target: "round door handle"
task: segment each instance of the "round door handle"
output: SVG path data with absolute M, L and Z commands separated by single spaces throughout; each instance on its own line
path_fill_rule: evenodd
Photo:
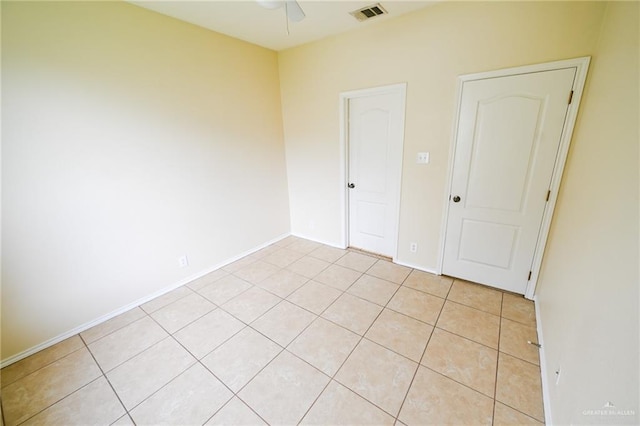
M 462 199 L 458 196 L 454 196 L 453 199 L 454 202 L 457 203 Z
M 352 189 L 355 188 L 355 184 L 353 183 L 349 183 L 348 186 L 348 188 Z

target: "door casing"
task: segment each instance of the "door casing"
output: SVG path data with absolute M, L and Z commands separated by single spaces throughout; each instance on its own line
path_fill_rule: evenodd
M 446 237 L 447 221 L 449 213 L 451 188 L 454 162 L 463 86 L 465 82 L 523 74 L 569 68 L 576 68 L 576 74 L 573 87 L 573 96 L 567 112 L 553 171 L 550 188 L 550 196 L 545 208 L 532 262 L 531 275 L 525 293 L 526 299 L 533 299 L 539 275 L 543 255 L 547 240 L 563 172 L 565 165 L 583 91 L 590 61 L 590 57 L 582 57 L 572 59 L 505 69 L 459 76 L 457 87 L 455 117 L 453 124 L 452 138 L 450 147 L 447 182 L 445 187 L 443 216 L 442 222 L 437 274 L 442 274 L 444 261 L 444 249 Z
M 340 93 L 339 98 L 340 132 L 340 161 L 341 167 L 340 186 L 342 219 L 341 228 L 341 248 L 347 248 L 349 244 L 349 194 L 347 185 L 349 162 L 349 126 L 348 107 L 350 99 L 390 93 L 396 93 L 400 95 L 405 108 L 402 112 L 400 127 L 402 132 L 401 137 L 404 142 L 404 132 L 406 109 L 406 93 L 407 83 L 394 84 L 364 89 L 349 91 Z M 394 212 L 395 233 L 392 259 L 395 261 L 397 256 L 397 246 L 399 222 L 401 187 L 402 163 L 398 165 L 397 187 L 396 189 L 397 197 Z M 400 152 L 401 159 L 403 152 Z

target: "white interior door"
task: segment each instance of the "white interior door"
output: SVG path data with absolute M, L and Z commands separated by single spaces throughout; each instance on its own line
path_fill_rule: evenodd
M 575 67 L 555 70 L 470 81 L 463 83 L 457 132 L 443 260 L 443 273 L 449 275 L 523 294 L 531 274 L 532 264 L 565 121 L 571 92 L 576 72 Z
M 402 155 L 404 126 L 405 94 L 403 86 L 381 92 L 348 98 L 348 188 L 349 245 L 357 248 L 395 258 L 396 251 Z

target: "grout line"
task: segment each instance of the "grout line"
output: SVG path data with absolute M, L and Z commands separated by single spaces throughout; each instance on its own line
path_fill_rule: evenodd
M 101 374 L 99 376 L 91 380 L 87 383 L 81 386 L 75 390 L 66 395 L 38 411 L 27 418 L 22 420 L 15 425 L 25 424 L 24 423 L 32 419 L 43 412 L 66 399 L 72 395 L 76 393 L 85 388 L 99 379 L 105 375 Z M 124 410 L 126 410 L 123 405 Z
M 498 326 L 498 340 L 497 344 L 498 348 L 498 352 L 496 358 L 496 369 L 494 385 L 493 400 L 492 421 L 492 425 L 495 424 L 495 413 L 497 397 L 498 383 L 498 376 L 500 364 L 500 343 L 502 331 L 502 308 L 504 296 L 502 292 L 500 295 L 500 320 Z
M 1 388 L 4 392 L 4 389 L 22 380 L 43 369 L 48 367 L 61 360 L 71 355 L 84 348 L 89 348 L 85 345 L 82 347 L 80 347 L 42 366 L 8 383 L 2 383 Z M 70 337 L 71 338 L 77 336 L 79 336 L 79 334 L 75 335 Z M 26 357 L 25 360 L 30 357 Z M 16 365 L 16 363 L 10 365 Z M 4 368 L 11 367 L 8 366 Z M 1 372 L 0 375 L 1 378 Z
M 91 356 L 97 366 L 101 372 L 102 375 L 105 379 L 118 400 L 125 411 L 126 415 L 129 415 L 130 419 L 129 411 L 126 406 L 123 402 L 120 396 L 113 385 L 102 367 L 98 362 L 91 350 L 87 346 L 87 350 Z M 85 345 L 87 344 L 80 335 L 80 337 Z
M 540 423 L 541 425 L 545 425 L 545 422 L 537 419 L 529 414 L 526 413 L 504 402 L 500 401 L 496 401 L 496 405 L 499 403 L 531 419 L 537 423 Z
M 123 325 L 103 335 L 98 338 L 91 341 L 87 343 L 80 333 L 76 334 L 81 337 L 86 347 L 108 336 L 113 334 L 118 331 L 119 331 L 128 326 L 142 319 L 146 316 L 150 315 L 145 311 L 139 307 L 135 307 L 111 319 L 118 318 L 123 315 L 128 313 L 136 309 L 138 309 L 142 312 L 142 316 Z M 91 328 L 84 331 L 88 331 L 103 324 L 111 320 L 108 320 Z
M 428 338 L 419 361 L 418 366 L 410 382 L 404 397 L 397 414 L 395 418 L 396 421 L 401 421 L 399 417 L 406 402 L 406 400 L 421 366 L 423 366 L 422 362 L 426 353 L 426 351 L 433 336 L 433 333 L 436 327 L 435 325 L 434 325 L 431 333 Z M 441 308 L 435 321 L 436 325 L 437 324 L 444 309 L 444 302 Z M 451 285 L 446 297 L 448 297 L 450 291 L 453 286 Z M 446 304 L 446 298 L 445 301 Z
M 497 393 L 497 381 L 499 362 L 501 353 L 535 366 L 539 368 L 541 366 L 499 350 L 503 318 L 527 326 L 532 325 L 509 318 L 503 317 L 504 296 L 505 292 L 500 290 L 501 298 L 498 331 L 498 349 L 488 346 L 464 336 L 454 333 L 390 308 L 388 306 L 402 287 L 423 293 L 432 297 L 436 297 L 444 300 L 434 324 L 437 324 L 447 301 L 472 309 L 495 316 L 496 315 L 468 305 L 454 301 L 449 299 L 455 280 L 451 284 L 444 298 L 419 289 L 415 289 L 404 285 L 415 268 L 404 267 L 410 270 L 400 284 L 392 282 L 398 286 L 384 305 L 372 302 L 349 291 L 365 274 L 380 279 L 384 279 L 368 274 L 380 260 L 389 262 L 389 259 L 352 249 L 342 250 L 344 253 L 332 262 L 313 256 L 312 253 L 326 246 L 321 244 L 305 254 L 289 247 L 305 239 L 297 238 L 283 245 L 273 244 L 264 248 L 273 247 L 271 252 L 260 258 L 251 257 L 251 255 L 246 256 L 227 266 L 239 263 L 246 259 L 247 263 L 232 271 L 223 268 L 218 269 L 225 272 L 227 276 L 231 276 L 246 281 L 235 274 L 243 269 L 261 261 L 280 269 L 254 284 L 247 281 L 252 286 L 237 294 L 223 304 L 219 305 L 202 295 L 199 291 L 189 287 L 189 282 L 184 285 L 191 293 L 170 302 L 149 313 L 140 306 L 143 316 L 120 327 L 102 336 L 90 343 L 96 342 L 142 319 L 146 316 L 156 323 L 168 335 L 113 367 L 110 372 L 170 337 L 196 360 L 135 406 L 133 410 L 163 389 L 198 363 L 229 390 L 233 396 L 222 405 L 208 420 L 212 418 L 231 402 L 235 397 L 244 404 L 253 412 L 262 419 L 258 413 L 238 395 L 242 391 L 252 382 L 285 351 L 330 379 L 316 397 L 304 414 L 301 420 L 305 418 L 332 382 L 344 387 L 350 391 L 389 415 L 397 422 L 401 421 L 399 417 L 419 370 L 423 367 L 459 384 L 484 396 L 489 396 L 469 386 L 430 368 L 422 364 L 428 347 L 436 328 L 446 332 L 496 351 L 496 376 L 493 397 L 493 417 L 491 421 L 495 421 L 496 406 L 498 402 L 530 418 L 535 419 L 529 415 L 496 399 Z M 336 379 L 338 374 L 356 350 L 361 344 L 365 340 L 417 364 L 416 368 L 397 413 L 395 416 Z M 230 389 L 225 383 L 203 364 L 202 360 L 248 328 L 261 335 L 281 348 L 273 358 L 260 369 L 236 392 Z M 288 349 L 303 334 L 320 318 L 358 336 L 358 340 L 333 375 L 329 376 L 317 367 L 296 355 Z M 415 361 L 385 345 L 374 341 L 366 335 L 381 316 L 385 309 L 432 327 L 431 332 L 427 339 L 418 362 Z M 175 338 L 175 334 L 212 312 L 219 309 L 242 323 L 243 327 L 218 344 L 215 348 L 199 359 Z M 312 281 L 321 273 L 335 265 L 360 273 L 359 277 L 342 290 L 336 288 L 323 283 L 317 282 L 336 290 L 341 293 L 318 314 L 288 299 L 292 295 Z M 304 311 L 313 314 L 314 318 L 293 337 L 284 347 L 252 326 L 258 320 L 280 305 L 285 301 Z M 381 309 L 362 335 L 356 333 L 344 326 L 322 316 L 328 310 L 341 298 L 346 294 L 371 304 Z M 171 334 L 150 315 L 194 293 L 212 303 L 214 308 L 185 325 Z M 253 320 L 246 323 L 227 311 L 222 306 L 253 288 L 257 288 L 277 297 L 280 300 Z M 281 271 L 287 271 L 301 276 L 307 279 L 306 281 L 289 293 L 286 297 L 282 297 L 258 285 Z M 287 268 L 289 267 L 307 256 L 328 263 L 328 265 L 310 279 Z M 360 254 L 374 259 L 373 263 L 364 271 L 357 270 L 350 267 L 336 264 L 350 253 Z M 262 259 L 284 248 L 303 255 L 294 261 L 283 267 L 271 263 Z M 125 410 L 127 416 L 133 421 L 130 414 L 123 402 L 88 346 L 84 338 L 78 334 L 77 335 L 91 356 L 114 393 Z M 30 417 L 35 416 L 99 379 L 98 377 L 67 395 Z M 37 369 L 13 382 L 14 383 L 80 350 L 81 348 L 73 351 Z M 203 286 L 200 290 L 225 277 L 223 276 Z M 4 410 L 0 408 L 0 415 L 4 421 Z M 125 415 L 118 417 L 117 421 Z

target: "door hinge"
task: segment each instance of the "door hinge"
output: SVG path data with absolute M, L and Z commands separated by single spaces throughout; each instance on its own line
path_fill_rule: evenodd
M 574 93 L 573 89 L 570 93 L 568 101 L 569 106 L 572 102 L 572 100 Z
M 546 201 L 548 202 L 550 198 L 551 192 L 550 190 L 549 190 L 546 197 Z
M 527 281 L 530 281 L 532 273 L 532 271 L 529 271 L 528 277 Z

